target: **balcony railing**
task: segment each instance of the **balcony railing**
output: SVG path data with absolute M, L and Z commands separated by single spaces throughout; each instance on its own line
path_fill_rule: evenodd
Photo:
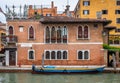
M 2 42 L 5 43 L 17 43 L 18 39 L 17 40 L 17 36 L 13 35 L 8 35 L 6 36 L 2 36 Z
M 107 42 L 111 45 L 120 45 L 120 35 L 109 35 L 109 42 Z

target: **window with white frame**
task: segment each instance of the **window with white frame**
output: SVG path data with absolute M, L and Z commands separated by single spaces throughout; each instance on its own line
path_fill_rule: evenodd
M 89 39 L 89 35 L 90 37 L 89 33 L 89 29 L 87 25 L 83 26 L 80 25 L 78 28 L 78 39 Z
M 29 39 L 31 40 L 32 38 L 32 41 L 35 37 L 34 36 L 35 32 L 34 34 L 34 28 L 31 26 L 29 29 L 28 36 L 29 34 Z
M 67 43 L 67 33 L 68 35 L 67 27 L 66 26 L 62 26 L 54 27 L 55 26 L 49 27 L 47 26 L 45 30 L 45 42 L 48 43 Z
M 28 59 L 30 60 L 34 60 L 35 59 L 35 55 L 34 50 L 28 50 Z
M 19 26 L 19 31 L 22 32 L 23 32 L 23 30 L 24 26 Z
M 88 50 L 79 50 L 78 53 L 78 60 L 89 60 L 90 56 L 90 54 Z
M 68 58 L 68 51 L 64 50 L 48 50 L 46 51 L 45 52 L 45 57 L 44 55 L 45 60 L 67 60 Z

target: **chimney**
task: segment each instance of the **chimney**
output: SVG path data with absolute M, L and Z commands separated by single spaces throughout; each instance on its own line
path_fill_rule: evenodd
M 69 9 L 70 11 L 70 5 L 68 5 L 67 4 L 66 8 L 65 12 L 66 10 L 66 15 L 69 16 L 71 16 L 70 13 Z
M 51 4 L 51 8 L 54 8 L 54 2 L 52 0 Z
M 32 9 L 32 5 L 29 5 L 29 9 Z

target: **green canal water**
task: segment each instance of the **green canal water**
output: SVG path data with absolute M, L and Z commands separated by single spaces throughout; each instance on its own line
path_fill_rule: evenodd
M 95 74 L 77 74 L 61 75 L 56 74 L 54 75 L 42 75 L 38 74 L 24 73 L 0 73 L 0 83 L 120 83 L 120 74 L 110 74 L 112 73 L 107 74 L 103 73 Z

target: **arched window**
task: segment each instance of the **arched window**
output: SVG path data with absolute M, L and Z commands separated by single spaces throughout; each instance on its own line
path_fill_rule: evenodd
M 29 39 L 34 39 L 34 30 L 32 26 L 29 28 Z
M 9 28 L 9 35 L 13 35 L 13 27 L 11 25 Z
M 57 59 L 61 59 L 61 51 L 58 51 L 57 54 Z
M 67 43 L 67 30 L 66 26 L 64 26 L 63 31 L 63 43 Z
M 57 43 L 61 43 L 61 30 L 60 25 L 57 30 Z
M 85 26 L 84 29 L 84 38 L 88 38 L 88 26 Z
M 45 59 L 50 59 L 50 53 L 51 52 L 47 51 L 46 50 Z
M 83 35 L 82 30 L 82 26 L 79 26 L 78 29 L 78 38 L 82 38 L 82 33 Z
M 78 59 L 83 59 L 83 53 L 84 52 L 80 51 L 78 53 Z
M 63 59 L 67 59 L 67 51 L 63 51 Z
M 34 52 L 35 51 L 31 50 L 29 52 L 29 60 L 34 60 L 35 56 L 34 58 Z
M 89 53 L 90 52 L 86 51 L 84 53 L 84 59 L 89 59 Z
M 56 42 L 56 32 L 55 27 L 52 27 L 51 34 L 51 42 L 54 43 Z
M 45 32 L 46 36 L 46 43 L 50 43 L 50 29 L 47 25 L 46 30 L 46 34 Z
M 55 59 L 55 51 L 52 51 L 51 54 L 51 59 Z

